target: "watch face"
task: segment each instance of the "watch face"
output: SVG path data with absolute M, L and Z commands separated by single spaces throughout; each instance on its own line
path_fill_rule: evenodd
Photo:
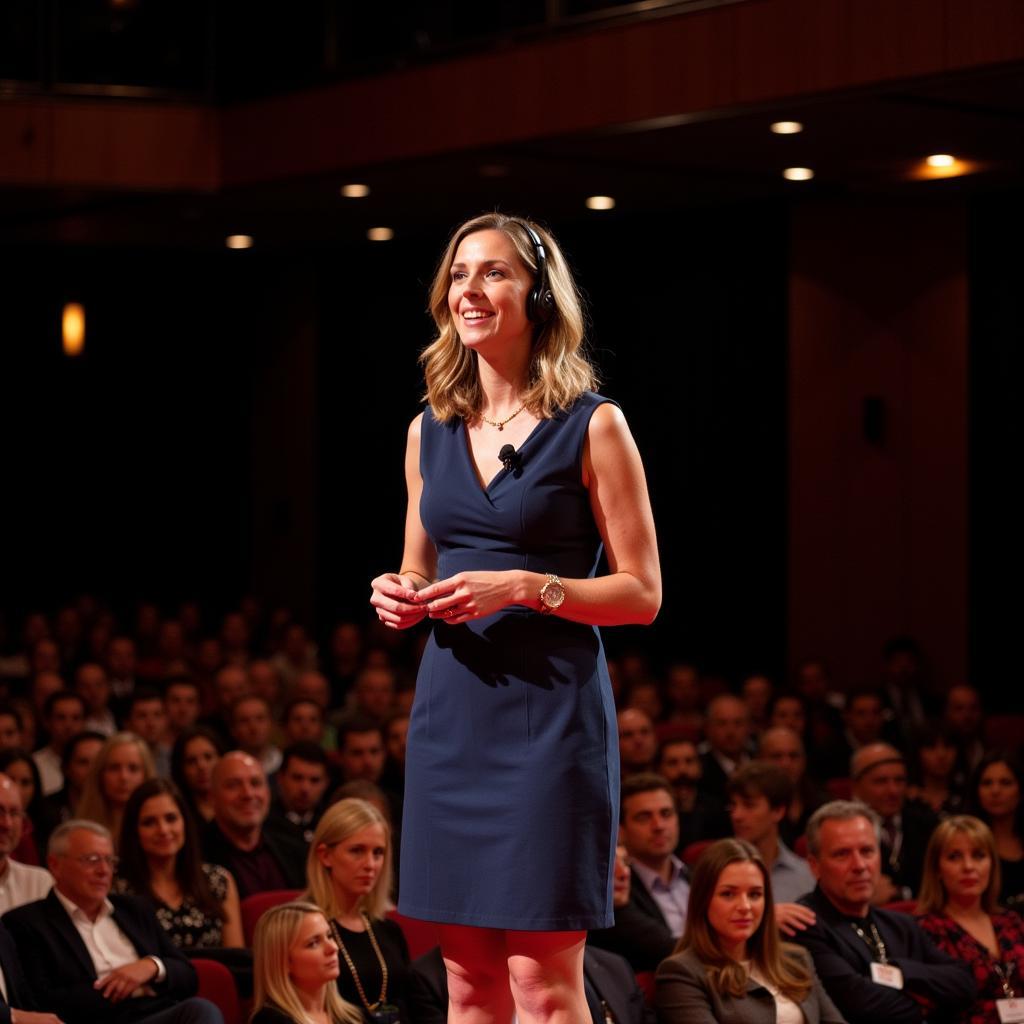
M 565 595 L 563 587 L 559 584 L 550 581 L 543 590 L 542 599 L 545 605 L 550 608 L 557 608 L 563 603 Z

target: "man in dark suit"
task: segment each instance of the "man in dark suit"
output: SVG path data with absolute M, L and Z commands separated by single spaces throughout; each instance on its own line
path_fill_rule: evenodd
M 974 981 L 967 964 L 939 951 L 911 916 L 873 908 L 871 900 L 880 875 L 878 820 L 873 811 L 860 802 L 834 801 L 818 809 L 807 824 L 809 864 L 819 884 L 812 893 L 800 901 L 816 912 L 817 922 L 793 937 L 811 953 L 821 982 L 849 1024 L 919 1024 L 924 1019 L 931 1021 L 959 1019 L 960 1012 L 975 999 Z
M 662 777 L 648 772 L 623 779 L 621 791 L 620 837 L 626 857 L 617 858 L 616 885 L 613 895 L 615 922 L 611 928 L 591 931 L 588 942 L 624 956 L 636 971 L 653 971 L 672 951 L 683 930 L 689 893 L 688 872 L 674 852 L 678 839 L 679 821 L 672 786 Z
M 707 750 L 701 754 L 702 774 L 700 785 L 701 790 L 722 803 L 726 803 L 726 788 L 728 780 L 735 770 L 750 759 L 751 722 L 748 707 L 740 698 L 730 694 L 721 694 L 713 699 L 708 705 L 705 728 Z
M 930 808 L 921 802 L 906 799 L 907 771 L 903 756 L 897 749 L 886 743 L 873 743 L 859 749 L 851 758 L 850 773 L 853 783 L 853 796 L 871 808 L 881 819 L 881 878 L 873 900 L 881 906 L 890 901 L 915 898 L 920 884 L 928 842 L 938 820 Z
M 204 860 L 226 866 L 235 878 L 240 898 L 266 890 L 304 888 L 307 848 L 301 837 L 266 830 L 264 826 L 270 807 L 270 791 L 263 769 L 253 757 L 241 751 L 231 751 L 220 759 L 213 772 L 211 793 L 215 816 L 203 830 L 202 845 Z
M 60 1024 L 59 1018 L 55 1014 L 34 1012 L 33 1008 L 35 1004 L 22 968 L 15 943 L 4 925 L 0 922 L 0 996 L 0 1024 L 11 1024 L 16 1020 L 18 1024 Z
M 277 793 L 272 802 L 269 814 L 264 827 L 266 831 L 276 832 L 303 842 L 307 848 L 324 809 L 324 799 L 330 780 L 329 764 L 326 754 L 319 745 L 311 742 L 299 742 L 290 745 L 284 749 L 280 768 L 275 777 Z
M 588 945 L 583 952 L 584 989 L 593 1024 L 654 1024 L 654 1011 L 645 1005 L 643 993 L 628 962 L 619 955 Z M 436 947 L 413 962 L 410 1002 L 414 1011 L 416 1024 L 445 1024 L 448 1019 L 448 999 L 447 976 L 440 948 Z
M 194 998 L 198 983 L 194 968 L 168 937 L 151 910 L 132 898 L 109 894 L 115 863 L 110 835 L 104 827 L 90 821 L 72 820 L 58 827 L 51 836 L 48 863 L 55 885 L 46 898 L 12 910 L 3 919 L 18 947 L 35 1002 L 58 1015 L 65 1024 L 224 1024 L 220 1011 L 206 1000 Z

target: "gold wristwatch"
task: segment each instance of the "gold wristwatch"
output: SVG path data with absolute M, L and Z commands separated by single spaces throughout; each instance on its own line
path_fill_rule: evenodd
M 540 606 L 539 611 L 543 614 L 550 614 L 561 606 L 565 599 L 565 592 L 562 582 L 557 575 L 548 573 L 546 582 L 541 587 L 539 595 Z

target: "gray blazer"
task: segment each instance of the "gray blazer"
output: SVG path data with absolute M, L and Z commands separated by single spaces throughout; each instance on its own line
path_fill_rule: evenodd
M 659 1024 L 776 1024 L 776 1007 L 774 998 L 768 990 L 749 980 L 745 996 L 739 997 L 720 993 L 709 984 L 704 965 L 688 950 L 665 959 L 657 969 L 655 999 Z M 805 950 L 787 946 L 786 953 L 801 960 L 811 973 L 813 987 L 800 1005 L 806 1024 L 845 1024 L 844 1020 L 823 988 Z

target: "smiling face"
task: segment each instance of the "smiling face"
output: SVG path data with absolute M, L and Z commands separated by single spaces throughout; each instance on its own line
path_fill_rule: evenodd
M 758 866 L 750 861 L 741 861 L 727 865 L 719 874 L 707 911 L 708 924 L 717 936 L 721 948 L 736 960 L 745 959 L 747 942 L 761 923 L 765 907 L 764 879 Z
M 321 863 L 329 871 L 332 885 L 342 905 L 346 905 L 369 894 L 376 883 L 383 868 L 387 842 L 384 827 L 378 824 L 370 824 L 352 833 L 342 841 L 331 845 L 321 844 L 316 850 Z
M 462 344 L 473 349 L 489 346 L 497 340 L 531 340 L 533 328 L 525 313 L 526 298 L 533 285 L 533 275 L 524 265 L 512 240 L 503 231 L 488 229 L 475 232 L 464 237 L 457 247 L 450 273 L 448 305 Z
M 139 811 L 138 826 L 139 843 L 144 853 L 155 858 L 167 858 L 176 855 L 184 844 L 185 829 L 183 817 L 177 804 L 169 794 L 158 794 L 144 801 Z

